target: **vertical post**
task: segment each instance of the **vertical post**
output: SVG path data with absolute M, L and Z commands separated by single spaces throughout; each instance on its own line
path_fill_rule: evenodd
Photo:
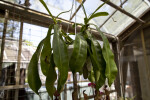
M 149 67 L 147 55 L 145 44 L 144 33 L 143 34 L 143 29 L 141 29 L 141 35 L 142 45 L 144 56 L 144 57 L 146 68 L 148 75 L 148 80 L 150 83 L 150 76 Z
M 129 64 L 131 76 L 131 83 L 133 91 L 133 96 L 135 96 L 135 100 L 142 100 L 141 95 L 141 87 L 139 77 L 139 72 L 138 65 L 137 61 L 134 61 L 135 57 L 134 59 L 133 46 L 129 46 L 128 49 L 128 53 L 129 55 L 127 56 L 131 57 L 131 60 L 129 60 Z
M 72 94 L 72 99 L 74 100 L 78 100 L 78 90 L 77 81 L 77 77 L 76 73 L 73 73 L 73 82 L 74 90 Z
M 64 100 L 67 100 L 67 83 L 65 84 L 64 93 Z
M 117 94 L 120 98 L 122 96 L 121 93 L 121 82 L 120 78 L 121 76 L 120 75 L 121 71 L 120 73 L 121 69 L 120 71 L 118 56 L 120 55 L 118 55 L 119 53 L 118 49 L 120 48 L 117 48 L 117 42 L 113 42 L 115 43 L 112 43 L 112 48 L 114 53 L 114 57 L 118 70 L 118 72 L 115 82 L 114 81 L 116 92 L 117 90 Z
M 21 58 L 22 44 L 22 40 L 23 28 L 23 24 L 22 20 L 20 26 L 20 30 L 19 43 L 19 47 L 18 54 L 18 58 L 17 63 L 18 61 L 17 65 L 16 76 L 16 85 L 19 85 L 20 77 L 20 68 Z M 18 97 L 19 89 L 16 89 L 15 94 L 15 100 L 18 100 Z
M 5 10 L 5 13 L 4 26 L 2 40 L 1 49 L 1 53 L 0 57 L 1 55 L 0 60 L 0 79 L 1 81 L 2 74 L 2 70 L 3 56 L 4 52 L 5 40 L 7 28 L 7 24 L 9 13 L 9 11 L 7 10 Z
M 127 74 L 128 67 L 128 63 L 127 59 L 129 58 L 126 58 L 128 54 L 128 48 L 126 47 L 124 48 L 123 49 L 121 52 L 122 53 L 121 58 L 122 59 L 121 63 L 122 71 L 122 75 L 123 81 L 121 82 L 123 82 L 122 86 L 123 90 L 123 96 L 125 99 L 126 86 L 125 88 L 126 84 Z

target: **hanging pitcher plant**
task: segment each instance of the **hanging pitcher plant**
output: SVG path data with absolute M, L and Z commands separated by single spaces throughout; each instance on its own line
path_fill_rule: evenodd
M 47 35 L 39 44 L 35 52 L 32 57 L 28 67 L 28 82 L 30 87 L 35 93 L 39 95 L 38 91 L 40 88 L 42 84 L 39 76 L 38 63 L 40 59 L 40 63 L 42 72 L 46 77 L 46 81 L 45 85 L 48 93 L 53 100 L 53 96 L 59 96 L 61 92 L 62 92 L 68 76 L 68 72 L 70 68 L 73 74 L 75 74 L 78 72 L 83 73 L 84 78 L 87 79 L 96 85 L 95 86 L 96 91 L 100 91 L 99 90 L 105 83 L 107 78 L 108 82 L 108 85 L 111 86 L 111 85 L 114 81 L 117 74 L 117 68 L 114 59 L 114 55 L 111 50 L 109 42 L 106 36 L 100 30 L 96 25 L 94 25 L 99 34 L 102 38 L 103 42 L 103 48 L 91 33 L 90 33 L 89 29 L 90 25 L 93 25 L 89 23 L 90 20 L 96 17 L 102 16 L 106 16 L 109 14 L 106 12 L 96 12 L 106 3 L 104 3 L 97 8 L 88 18 L 87 16 L 83 5 L 81 2 L 85 16 L 84 20 L 84 24 L 80 24 L 82 27 L 80 31 L 80 32 L 75 35 L 75 40 L 72 40 L 69 35 L 62 30 L 61 26 L 56 23 L 58 23 L 57 19 L 59 15 L 70 11 L 71 10 L 64 12 L 60 13 L 57 17 L 54 17 L 51 13 L 43 0 L 40 0 L 40 1 L 46 9 L 52 18 L 54 22 L 55 23 L 50 25 L 48 30 Z M 70 57 L 69 58 L 68 46 L 73 44 L 73 50 Z M 56 70 L 54 69 L 57 67 L 59 72 L 58 76 L 57 87 L 54 86 L 55 82 L 57 78 Z M 51 38 L 53 35 L 53 40 L 51 44 Z M 87 63 L 92 63 L 92 65 L 91 65 Z M 78 24 L 76 23 L 76 25 L 80 25 Z M 52 30 L 54 30 L 53 34 Z

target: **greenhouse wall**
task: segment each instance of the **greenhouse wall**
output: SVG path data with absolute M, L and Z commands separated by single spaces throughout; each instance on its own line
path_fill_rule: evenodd
M 122 74 L 123 92 L 125 97 L 130 97 L 128 98 L 134 97 L 135 99 L 136 100 L 149 100 L 150 98 L 150 93 L 148 92 L 150 88 L 150 33 L 150 25 L 148 24 L 145 26 L 143 26 L 135 31 L 127 38 L 122 42 L 122 46 L 123 44 L 120 54 L 120 62 L 122 70 Z M 126 32 L 134 30 L 137 24 L 135 24 L 130 28 L 131 29 L 126 31 Z M 150 12 L 143 17 L 144 18 L 148 20 L 150 17 Z

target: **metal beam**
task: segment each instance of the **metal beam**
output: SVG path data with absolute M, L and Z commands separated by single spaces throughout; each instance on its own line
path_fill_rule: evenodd
M 71 17 L 70 20 L 72 20 L 75 15 L 76 15 L 80 8 L 81 8 L 82 4 L 85 4 L 83 3 L 87 0 L 83 0 L 83 1 L 79 6 Z
M 120 7 L 111 2 L 107 0 L 100 0 L 104 2 L 105 2 L 112 7 L 123 13 L 128 16 L 140 23 L 145 23 L 145 21 L 141 20 L 141 19 L 136 17 L 123 9 Z
M 107 18 L 109 19 L 106 19 L 102 25 L 98 27 L 100 28 L 113 16 L 118 10 L 117 9 L 111 14 L 112 15 Z M 122 3 L 121 3 L 120 7 L 122 7 L 124 3 L 125 4 L 128 0 L 126 0 Z

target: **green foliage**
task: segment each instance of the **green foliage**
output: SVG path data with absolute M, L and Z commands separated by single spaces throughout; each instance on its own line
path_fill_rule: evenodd
M 94 40 L 91 40 L 91 52 L 89 49 L 90 57 L 92 62 L 94 74 L 96 86 L 96 89 L 99 90 L 99 89 L 105 82 L 105 77 L 106 79 L 105 74 L 105 70 L 106 66 L 105 61 L 102 54 L 102 50 L 100 44 L 99 45 L 98 41 Z
M 53 43 L 53 47 L 54 61 L 57 67 L 58 67 L 59 73 L 60 74 L 59 77 L 58 81 L 57 92 L 59 92 L 59 94 L 62 90 L 67 79 L 68 75 L 69 62 L 68 53 L 67 47 L 63 39 L 61 34 L 60 33 L 61 31 L 58 25 L 56 25 L 58 24 L 54 25 L 54 32 Z
M 110 87 L 111 85 L 114 81 L 116 77 L 118 71 L 114 60 L 114 55 L 110 48 L 109 42 L 107 38 L 100 30 L 96 25 L 97 32 L 98 31 L 99 32 L 102 38 L 103 42 L 103 46 L 102 53 L 104 58 L 106 62 L 106 67 L 105 74 L 108 79 L 108 83 Z
M 82 70 L 82 68 L 86 60 L 87 54 L 87 43 L 83 37 L 84 36 L 82 36 L 79 34 L 77 34 L 75 39 L 74 44 L 73 52 L 70 59 L 69 64 L 70 68 L 73 73 L 80 72 L 78 71 Z
M 66 34 L 63 30 L 61 30 L 62 34 L 65 39 L 65 43 L 71 45 L 73 43 L 73 39 L 68 35 L 67 36 L 67 32 Z
M 107 12 L 100 12 L 96 13 L 105 3 L 105 2 L 99 6 L 91 15 L 87 18 L 86 12 L 83 4 L 82 5 L 83 10 L 86 17 L 85 16 L 84 21 L 85 27 L 89 22 L 90 20 L 96 17 L 105 16 L 109 15 L 108 14 Z M 106 0 L 106 2 L 107 2 L 107 1 Z
M 87 63 L 88 60 L 86 58 L 86 61 L 83 67 L 83 71 L 82 69 L 84 79 L 87 79 L 88 77 L 88 67 L 87 69 L 88 65 L 88 61 Z
M 96 13 L 90 16 L 90 17 L 87 21 L 88 23 L 91 19 L 102 16 L 106 16 L 110 15 L 106 12 L 100 12 Z
M 33 46 L 33 43 L 27 40 L 25 40 L 26 45 L 29 46 Z
M 93 83 L 94 81 L 95 83 L 94 71 L 93 73 L 93 69 L 92 67 L 88 77 L 88 80 Z
M 39 0 L 45 8 L 49 14 L 52 18 L 55 24 L 57 24 L 58 20 L 57 22 L 57 19 L 60 15 L 68 12 L 72 10 L 70 8 L 70 10 L 59 13 L 56 17 L 54 17 L 48 8 L 45 2 L 43 1 L 45 0 Z
M 42 50 L 40 59 L 41 65 L 41 69 L 44 75 L 47 76 L 46 74 L 48 70 L 48 67 L 46 67 L 50 65 L 49 62 L 50 64 L 51 51 L 52 51 L 51 48 L 51 42 L 50 44 L 51 38 L 51 31 L 53 27 L 53 25 L 50 25 L 47 35 L 44 42 L 43 50 Z
M 57 75 L 55 69 L 55 65 L 53 57 L 53 55 L 52 53 L 49 66 L 46 67 L 48 67 L 46 81 L 45 86 L 46 84 L 46 89 L 49 95 L 51 96 L 52 100 L 53 100 L 53 94 L 55 93 L 56 89 L 54 85 L 55 82 L 57 78 Z
M 49 13 L 49 14 L 52 18 L 54 22 L 54 24 L 50 25 L 46 38 L 41 41 L 29 64 L 28 71 L 28 82 L 31 89 L 38 95 L 38 91 L 41 86 L 41 81 L 39 77 L 38 68 L 38 61 L 40 56 L 41 68 L 42 72 L 46 77 L 46 83 L 45 83 L 48 94 L 51 96 L 52 100 L 55 93 L 55 96 L 59 95 L 63 89 L 63 88 L 68 76 L 68 70 L 69 66 L 74 75 L 77 71 L 81 74 L 83 73 L 84 79 L 88 78 L 89 80 L 90 81 L 95 83 L 96 85 L 96 90 L 98 91 L 100 87 L 104 84 L 107 77 L 109 86 L 114 82 L 117 73 L 117 69 L 116 65 L 114 61 L 114 56 L 110 48 L 109 42 L 107 38 L 100 30 L 96 25 L 97 30 L 101 36 L 104 43 L 102 49 L 99 43 L 88 30 L 89 26 L 90 26 L 89 21 L 94 18 L 97 17 L 102 16 L 106 16 L 109 14 L 106 12 L 96 12 L 106 3 L 104 3 L 97 8 L 89 17 L 87 17 L 84 6 L 82 4 L 85 15 L 84 21 L 84 25 L 82 24 L 75 24 L 77 25 L 81 25 L 82 27 L 80 33 L 76 34 L 72 33 L 68 34 L 64 32 L 58 24 L 56 23 L 60 22 L 56 20 L 59 15 L 68 12 L 68 11 L 60 13 L 57 17 L 53 16 L 43 0 L 40 0 L 40 1 Z M 59 72 L 58 78 L 57 89 L 53 86 L 57 78 L 57 73 L 56 75 L 55 67 L 57 67 Z M 72 54 L 69 54 L 68 49 L 68 45 L 72 45 L 73 43 L 73 50 Z M 70 36 L 68 35 L 75 35 L 75 40 L 72 40 Z M 52 47 L 51 46 L 51 36 L 53 36 L 53 40 Z M 54 33 L 50 33 L 52 29 L 54 29 Z M 88 64 L 92 62 L 92 66 Z
M 43 45 L 44 39 L 43 39 L 38 46 L 36 51 L 33 55 L 29 64 L 28 69 L 28 82 L 31 89 L 37 94 L 39 94 L 38 91 L 40 89 L 41 85 L 41 81 L 39 76 L 38 67 L 38 63 L 41 50 Z

